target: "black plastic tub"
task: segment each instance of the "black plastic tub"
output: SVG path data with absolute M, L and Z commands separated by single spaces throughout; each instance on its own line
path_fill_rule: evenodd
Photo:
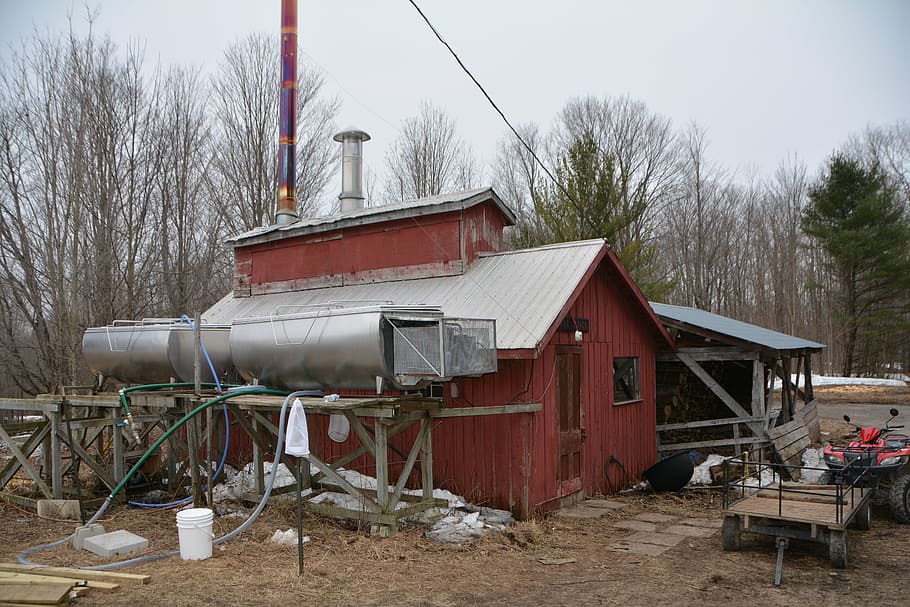
M 693 463 L 687 451 L 683 451 L 660 461 L 644 471 L 644 475 L 655 492 L 669 492 L 681 490 L 690 480 L 694 471 Z

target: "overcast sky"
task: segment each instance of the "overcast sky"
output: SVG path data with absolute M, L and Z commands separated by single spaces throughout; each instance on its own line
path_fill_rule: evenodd
M 631 95 L 681 128 L 694 120 L 708 130 L 710 156 L 732 170 L 770 175 L 781 160 L 795 153 L 814 171 L 835 148 L 866 126 L 910 120 L 910 5 L 907 0 L 618 1 L 417 0 L 420 6 L 514 124 L 534 122 L 547 131 L 565 102 L 572 97 Z M 364 149 L 366 168 L 381 172 L 384 152 L 403 119 L 416 114 L 421 100 L 433 101 L 456 120 L 459 132 L 485 164 L 491 160 L 506 127 L 406 0 L 299 1 L 299 39 L 304 61 L 312 61 L 326 72 L 327 88 L 342 99 L 339 126 L 355 125 L 374 136 Z M 89 0 L 101 10 L 94 27 L 124 46 L 134 41 L 145 45 L 147 62 L 191 64 L 211 74 L 227 44 L 252 31 L 280 34 L 280 0 Z M 84 3 L 67 0 L 0 0 L 0 42 L 4 58 L 10 46 L 36 29 L 65 32 L 69 12 L 84 31 Z

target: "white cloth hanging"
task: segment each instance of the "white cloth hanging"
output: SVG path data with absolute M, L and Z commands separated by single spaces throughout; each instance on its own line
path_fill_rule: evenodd
M 286 430 L 285 453 L 297 457 L 303 457 L 309 455 L 309 448 L 308 429 L 306 417 L 301 401 L 297 398 L 294 402 L 289 416 Z
M 328 429 L 328 435 L 331 440 L 338 443 L 342 443 L 346 441 L 350 432 L 350 423 L 347 417 L 343 414 L 331 414 Z

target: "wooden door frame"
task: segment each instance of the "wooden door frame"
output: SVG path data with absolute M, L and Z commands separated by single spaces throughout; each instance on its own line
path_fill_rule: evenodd
M 555 392 L 554 397 L 556 411 L 557 437 L 556 469 L 557 493 L 559 497 L 564 497 L 580 491 L 583 487 L 584 453 L 583 445 L 585 436 L 582 420 L 582 409 L 584 366 L 583 348 L 579 345 L 556 345 L 554 357 Z M 568 359 L 573 356 L 577 356 L 578 363 L 573 386 L 569 387 L 567 393 L 562 390 L 562 376 L 560 366 L 560 361 L 564 356 Z M 563 427 L 561 400 L 564 394 L 570 394 L 574 391 L 577 396 L 574 408 L 575 425 L 565 431 Z M 567 452 L 578 453 L 577 473 L 568 479 L 564 478 L 563 457 Z

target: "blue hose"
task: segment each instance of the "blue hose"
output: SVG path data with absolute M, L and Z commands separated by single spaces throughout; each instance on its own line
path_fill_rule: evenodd
M 207 362 L 218 392 L 221 393 L 223 392 L 221 384 L 218 378 L 211 360 L 200 334 L 199 342 L 204 356 Z M 193 321 L 185 314 L 180 317 L 181 321 L 189 325 L 191 329 L 195 332 L 195 327 Z
M 235 537 L 249 527 L 265 507 L 271 493 L 277 473 L 284 442 L 286 411 L 291 399 L 300 396 L 314 396 L 322 392 L 312 390 L 306 390 L 287 394 L 281 408 L 278 427 L 278 434 L 272 471 L 264 493 L 256 509 L 239 527 L 219 538 L 213 539 L 213 545 L 217 545 Z M 161 554 L 138 557 L 117 562 L 82 568 L 88 570 L 106 570 L 163 559 L 180 554 L 179 550 Z M 74 533 L 61 540 L 28 548 L 19 555 L 17 560 L 20 564 L 39 567 L 46 567 L 46 565 L 29 561 L 28 557 L 33 553 L 57 547 L 69 542 L 75 535 Z M 103 503 L 86 525 L 95 524 L 109 507 L 115 494 L 130 476 L 136 472 L 144 460 L 140 460 L 128 473 L 126 477 Z M 260 386 L 246 386 L 241 389 L 228 391 L 239 392 L 275 393 Z M 181 419 L 175 428 L 180 426 L 213 402 L 202 406 Z M 214 400 L 230 398 L 230 394 Z M 152 449 L 159 445 L 155 444 Z
M 214 483 L 220 475 L 225 465 L 230 443 L 230 426 L 227 407 L 225 403 L 222 406 L 223 410 L 225 427 L 225 443 L 221 458 L 217 468 L 212 477 L 209 483 Z M 187 504 L 193 501 L 193 495 L 188 497 L 165 503 L 148 503 L 129 500 L 128 504 L 133 506 L 147 508 L 165 508 Z
M 225 431 L 225 443 L 223 452 L 218 466 L 213 476 L 209 482 L 214 483 L 221 473 L 225 464 L 229 448 L 230 428 L 227 406 L 224 403 L 222 406 L 224 415 Z M 135 501 L 128 501 L 128 505 L 147 508 L 165 508 L 187 504 L 194 500 L 192 495 L 188 497 L 165 503 L 147 503 Z M 223 389 L 215 371 L 214 366 L 208 353 L 201 336 L 199 341 L 203 355 L 208 365 L 218 392 L 222 393 Z M 192 330 L 195 331 L 195 326 L 192 320 L 185 314 L 180 317 L 181 321 L 189 325 Z

